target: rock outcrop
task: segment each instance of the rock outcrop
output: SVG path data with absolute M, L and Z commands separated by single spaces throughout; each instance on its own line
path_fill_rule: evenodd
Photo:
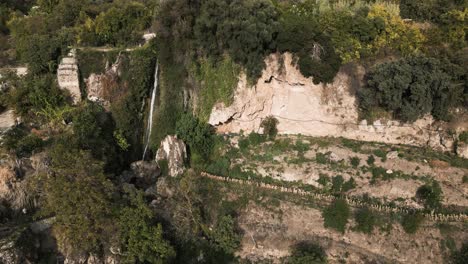
M 343 137 L 357 140 L 382 142 L 391 144 L 428 145 L 433 148 L 444 151 L 453 149 L 453 137 L 438 125 L 431 116 L 426 116 L 411 124 L 407 124 L 393 120 L 380 120 L 370 123 L 365 120 L 359 121 L 356 97 L 352 88 L 362 81 L 364 70 L 359 68 L 353 73 L 354 78 L 344 70 L 340 71 L 331 84 L 314 84 L 311 78 L 304 77 L 292 63 L 293 57 L 289 54 L 284 54 L 282 59 L 274 54 L 266 60 L 267 66 L 258 82 L 252 88 L 248 83 L 245 76 L 241 76 L 234 97 L 233 105 L 227 106 L 218 103 L 213 109 L 209 121 L 211 125 L 217 126 L 217 130 L 221 133 L 247 131 L 259 131 L 262 120 L 268 116 L 274 116 L 279 120 L 278 129 L 280 134 L 301 134 L 311 136 L 324 136 Z M 283 60 L 284 66 L 279 62 Z
M 15 126 L 18 120 L 15 118 L 14 111 L 12 110 L 8 110 L 0 114 L 0 136 L 14 126 Z
M 111 66 L 107 65 L 104 73 L 93 73 L 85 80 L 87 92 L 87 96 L 88 100 L 92 101 L 97 102 L 106 107 L 109 106 L 114 96 L 113 94 L 115 90 L 119 90 L 118 83 L 119 76 L 121 75 L 121 56 L 119 55 L 116 60 Z
M 67 57 L 62 58 L 61 62 L 58 67 L 57 74 L 58 83 L 60 88 L 69 92 L 74 104 L 80 103 L 81 99 L 81 94 L 79 82 L 79 78 L 78 67 L 76 57 L 76 51 L 72 50 Z
M 156 161 L 159 163 L 164 160 L 168 161 L 167 162 L 168 168 L 168 174 L 173 177 L 182 174 L 185 170 L 184 164 L 187 157 L 186 145 L 182 140 L 177 138 L 177 136 L 167 136 L 161 143 L 160 147 L 157 152 L 156 157 Z
M 468 159 L 468 144 L 463 142 L 458 142 L 456 150 L 458 156 L 463 158 Z

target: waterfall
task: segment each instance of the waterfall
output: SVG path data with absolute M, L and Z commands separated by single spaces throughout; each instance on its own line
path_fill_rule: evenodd
M 150 143 L 152 130 L 153 122 L 153 116 L 155 103 L 156 99 L 158 83 L 158 72 L 159 64 L 157 63 L 155 68 L 154 79 L 154 84 L 153 86 L 151 99 L 150 110 L 148 117 L 146 133 L 144 150 L 142 160 L 144 160 Z

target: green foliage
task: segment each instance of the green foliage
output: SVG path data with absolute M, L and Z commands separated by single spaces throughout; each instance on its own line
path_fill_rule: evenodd
M 318 25 L 317 17 L 312 15 L 314 11 L 308 3 L 306 3 L 298 6 L 294 5 L 285 9 L 280 17 L 280 22 L 277 40 L 279 52 L 293 52 L 297 57 L 297 64 L 302 74 L 307 77 L 313 77 L 314 83 L 326 82 L 328 83 L 332 81 L 341 66 L 341 59 L 336 53 L 329 37 L 323 34 Z
M 149 27 L 151 19 L 151 15 L 148 9 L 143 4 L 135 2 L 128 2 L 120 6 L 114 6 L 105 12 L 98 15 L 91 25 L 85 25 L 84 34 L 94 33 L 97 37 L 97 41 L 89 44 L 105 44 L 118 45 L 133 44 L 139 41 L 141 37 L 141 32 L 148 27 Z M 87 41 L 91 41 L 94 39 L 87 39 L 83 36 L 80 40 Z
M 272 116 L 269 116 L 262 120 L 260 127 L 264 129 L 263 130 L 264 134 L 267 135 L 270 140 L 274 140 L 278 132 L 277 126 L 279 122 L 276 118 Z
M 200 67 L 196 74 L 197 80 L 201 85 L 200 98 L 198 104 L 199 105 L 197 112 L 200 119 L 204 121 L 208 121 L 210 115 L 214 105 L 218 102 L 223 102 L 225 106 L 229 106 L 233 100 L 234 91 L 237 86 L 240 69 L 232 60 L 229 56 L 225 56 L 222 60 L 216 63 L 209 59 L 202 59 L 200 63 Z
M 351 157 L 350 160 L 351 165 L 355 168 L 359 167 L 360 163 L 360 158 L 358 157 Z
M 462 132 L 459 136 L 458 140 L 460 141 L 468 144 L 468 131 L 463 131 L 465 132 Z
M 315 158 L 317 163 L 322 164 L 327 164 L 329 160 L 328 155 L 323 153 L 317 152 L 316 154 L 316 158 Z
M 274 50 L 274 37 L 276 33 L 277 21 L 277 13 L 274 7 L 270 1 L 263 0 L 259 1 L 238 1 L 216 0 L 203 0 L 201 4 L 194 28 L 194 34 L 196 46 L 200 48 L 201 53 L 206 56 L 220 56 L 226 51 L 233 59 L 237 63 L 241 64 L 246 70 L 247 74 L 251 79 L 255 80 L 259 77 L 264 66 L 264 57 L 270 52 Z
M 375 162 L 375 157 L 373 155 L 369 155 L 367 161 L 366 161 L 369 166 L 373 166 Z
M 417 231 L 423 222 L 424 220 L 424 216 L 421 214 L 415 213 L 411 213 L 404 216 L 403 216 L 401 224 L 406 233 L 413 234 Z
M 330 177 L 328 175 L 320 173 L 319 175 L 319 179 L 316 181 L 323 186 L 327 186 L 330 181 Z
M 210 155 L 214 145 L 213 133 L 211 128 L 208 124 L 201 121 L 195 117 L 191 114 L 187 113 L 182 116 L 177 122 L 176 127 L 176 131 L 177 135 L 189 145 L 191 149 L 191 151 L 201 155 L 206 160 Z
M 431 113 L 436 119 L 447 119 L 449 108 L 458 105 L 462 92 L 459 87 L 452 84 L 451 78 L 443 69 L 439 61 L 435 59 L 420 56 L 416 56 L 389 63 L 385 63 L 377 66 L 374 70 L 369 73 L 367 83 L 367 88 L 360 91 L 360 106 L 365 112 L 374 107 L 381 107 L 388 111 L 393 111 L 394 116 L 404 121 L 414 121 L 426 114 Z
M 114 135 L 115 126 L 111 117 L 100 105 L 90 102 L 75 111 L 73 115 L 73 130 L 74 138 L 81 149 L 90 150 L 94 157 L 105 162 L 106 166 L 106 171 L 111 170 L 116 171 L 122 166 L 119 157 L 119 150 Z
M 466 8 L 466 0 L 404 0 L 400 0 L 400 4 L 401 16 L 404 18 L 409 18 L 414 19 L 420 21 L 424 21 L 426 20 L 438 23 L 440 23 L 442 15 L 453 9 L 462 9 L 464 5 Z
M 345 200 L 339 199 L 331 203 L 328 207 L 323 210 L 322 215 L 324 218 L 324 227 L 334 229 L 344 234 L 350 213 L 350 209 L 348 205 Z
M 53 75 L 34 76 L 29 75 L 23 78 L 13 85 L 15 89 L 12 89 L 11 94 L 11 100 L 10 105 L 12 105 L 17 114 L 27 119 L 32 119 L 39 122 L 38 118 L 42 118 L 47 115 L 41 115 L 49 109 L 54 109 L 66 105 L 65 96 L 56 83 Z
M 114 120 L 116 129 L 120 131 L 122 135 L 130 146 L 127 152 L 127 160 L 130 162 L 141 158 L 142 148 L 142 140 L 144 131 L 143 124 L 143 116 L 141 113 L 141 109 L 144 99 L 149 97 L 149 94 L 153 86 L 153 79 L 156 60 L 154 46 L 150 45 L 136 50 L 129 54 L 129 59 L 122 58 L 124 63 L 121 78 L 120 89 L 126 90 L 125 95 L 111 105 L 111 113 Z
M 341 191 L 344 180 L 342 176 L 340 175 L 333 177 L 332 182 L 332 191 L 337 193 Z
M 161 224 L 154 223 L 154 212 L 146 205 L 142 192 L 131 190 L 129 194 L 129 204 L 120 210 L 119 224 L 120 238 L 124 259 L 126 263 L 134 263 L 138 262 L 145 263 L 165 263 L 169 259 L 175 256 L 175 252 L 169 243 L 163 237 L 163 232 Z
M 434 180 L 430 183 L 423 185 L 422 186 L 418 188 L 416 195 L 419 199 L 423 200 L 425 207 L 429 209 L 436 209 L 441 207 L 441 204 L 443 196 L 442 190 L 438 182 Z
M 464 242 L 461 248 L 457 251 L 453 253 L 452 258 L 453 264 L 464 264 L 468 258 L 468 242 Z
M 373 211 L 366 207 L 356 211 L 355 215 L 355 219 L 357 224 L 356 228 L 357 230 L 367 234 L 371 234 L 376 224 L 376 217 Z
M 264 134 L 260 134 L 255 132 L 251 132 L 246 138 L 243 138 L 239 140 L 239 148 L 241 151 L 242 152 L 246 152 L 251 148 L 258 146 L 266 141 L 267 138 L 266 137 Z
M 214 247 L 219 249 L 229 254 L 233 254 L 240 245 L 242 237 L 236 229 L 235 226 L 235 222 L 233 218 L 229 215 L 224 215 L 226 216 L 221 216 L 218 220 L 218 222 L 214 228 L 207 233 Z
M 30 156 L 34 151 L 39 151 L 44 147 L 45 143 L 37 136 L 33 134 L 29 134 L 23 127 L 18 126 L 13 128 L 6 132 L 2 139 L 2 144 L 6 149 L 15 153 L 17 157 L 21 158 Z
M 327 257 L 325 252 L 321 246 L 312 242 L 306 241 L 301 242 L 295 245 L 290 256 L 286 259 L 285 263 L 290 264 L 302 264 L 306 263 L 311 264 L 323 264 L 327 263 Z
M 381 158 L 382 162 L 385 162 L 387 157 L 386 158 L 387 154 L 384 150 L 380 149 L 375 149 L 373 152 L 374 155 Z
M 105 241 L 108 241 L 109 230 L 112 226 L 112 208 L 111 199 L 114 188 L 111 182 L 103 175 L 103 164 L 93 159 L 89 152 L 77 150 L 70 146 L 69 139 L 65 138 L 56 143 L 50 153 L 52 175 L 42 175 L 40 179 L 41 208 L 40 215 L 45 216 L 55 216 L 55 222 L 53 228 L 60 249 L 67 253 L 70 248 L 75 252 L 87 252 L 99 249 Z

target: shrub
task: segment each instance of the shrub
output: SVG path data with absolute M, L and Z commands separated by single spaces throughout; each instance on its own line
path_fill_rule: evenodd
M 371 156 L 368 156 L 367 163 L 369 166 L 373 166 L 375 162 L 375 157 L 373 155 L 369 155 Z
M 468 258 L 468 242 L 464 242 L 460 250 L 453 253 L 452 258 L 453 264 L 464 264 Z
M 350 178 L 350 179 L 343 184 L 342 189 L 343 192 L 346 192 L 350 190 L 355 188 L 356 186 L 356 185 L 355 181 L 353 177 Z
M 319 178 L 317 182 L 322 185 L 324 186 L 328 186 L 327 185 L 330 181 L 330 177 L 328 175 L 320 173 L 319 176 Z
M 271 116 L 267 116 L 261 123 L 261 127 L 263 128 L 264 134 L 266 134 L 270 140 L 273 140 L 276 136 L 278 132 L 277 126 L 279 122 L 278 121 L 275 117 Z
M 44 142 L 37 136 L 33 134 L 29 134 L 23 127 L 19 126 L 13 128 L 6 132 L 2 140 L 2 144 L 6 149 L 15 153 L 17 157 L 21 158 L 30 156 L 33 152 L 42 149 L 44 146 Z
M 213 134 L 211 127 L 206 123 L 204 123 L 195 117 L 191 114 L 187 113 L 182 116 L 176 123 L 176 131 L 177 135 L 189 145 L 192 151 L 200 154 L 205 160 L 208 159 L 212 151 L 214 145 L 214 141 Z
M 333 177 L 332 182 L 332 191 L 335 192 L 341 192 L 342 186 L 344 182 L 344 178 L 340 175 Z
M 327 263 L 327 258 L 325 252 L 321 246 L 312 242 L 307 241 L 303 241 L 294 246 L 291 255 L 287 258 L 285 263 L 290 264 L 302 264 L 306 263 L 313 264 L 323 264 Z
M 382 162 L 385 162 L 387 158 L 386 156 L 387 156 L 386 152 L 384 150 L 380 149 L 377 149 L 373 151 L 373 154 L 376 156 L 381 158 Z
M 424 221 L 424 217 L 422 214 L 416 213 L 409 213 L 411 214 L 404 215 L 401 223 L 403 228 L 407 233 L 412 234 L 416 233 L 416 232 Z
M 466 131 L 462 132 L 459 136 L 459 141 L 466 143 L 468 143 L 468 131 Z
M 355 168 L 359 167 L 360 163 L 360 159 L 357 157 L 351 157 L 350 160 L 351 165 Z
M 350 215 L 350 209 L 348 205 L 345 200 L 339 199 L 333 202 L 321 213 L 324 218 L 324 227 L 334 229 L 344 234 L 347 222 Z
M 356 229 L 364 233 L 370 234 L 373 230 L 376 223 L 376 219 L 375 215 L 372 210 L 366 207 L 359 210 L 355 213 L 355 219 L 357 224 Z
M 327 155 L 323 153 L 317 152 L 316 155 L 316 162 L 320 164 L 326 164 L 328 163 L 328 159 Z
M 234 219 L 230 215 L 225 215 L 220 217 L 216 226 L 212 231 L 208 232 L 210 240 L 214 247 L 219 249 L 227 253 L 231 254 L 235 252 L 240 245 L 241 240 L 242 236 L 237 232 Z
M 419 199 L 423 200 L 425 207 L 429 209 L 434 209 L 439 208 L 441 207 L 442 195 L 443 195 L 442 190 L 438 182 L 434 180 L 432 183 L 423 185 L 422 186 L 418 188 L 416 195 Z

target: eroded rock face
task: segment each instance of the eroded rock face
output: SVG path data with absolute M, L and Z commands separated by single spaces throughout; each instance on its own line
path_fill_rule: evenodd
M 79 77 L 77 61 L 75 55 L 76 51 L 72 50 L 67 57 L 64 57 L 59 65 L 57 72 L 57 76 L 59 87 L 64 90 L 67 90 L 70 94 L 75 105 L 81 101 L 81 94 L 79 82 Z
M 87 96 L 88 100 L 92 101 L 97 102 L 104 106 L 109 106 L 111 102 L 113 96 L 111 91 L 118 90 L 118 80 L 121 73 L 121 60 L 119 55 L 116 60 L 111 66 L 107 66 L 105 72 L 100 74 L 93 73 L 85 80 L 87 92 Z
M 160 161 L 166 160 L 168 164 L 168 172 L 170 176 L 174 177 L 183 173 L 185 170 L 184 164 L 187 157 L 186 145 L 182 140 L 177 138 L 177 136 L 167 136 L 161 143 L 160 147 L 157 152 L 156 156 L 156 160 L 159 164 Z
M 213 109 L 209 121 L 210 125 L 217 126 L 219 133 L 247 131 L 259 131 L 262 120 L 268 116 L 274 116 L 279 120 L 278 129 L 280 134 L 301 134 L 311 136 L 324 136 L 343 137 L 358 140 L 383 142 L 391 144 L 427 145 L 438 150 L 451 150 L 453 146 L 453 137 L 438 126 L 431 116 L 426 116 L 411 124 L 406 124 L 393 120 L 377 120 L 371 124 L 364 120 L 359 122 L 357 102 L 352 87 L 361 80 L 364 73 L 362 69 L 357 68 L 356 78 L 353 78 L 343 70 L 339 72 L 331 84 L 314 84 L 311 78 L 305 78 L 291 63 L 293 57 L 289 54 L 285 54 L 283 67 L 279 62 L 279 55 L 273 55 L 266 60 L 267 66 L 257 84 L 253 87 L 249 86 L 245 76 L 241 76 L 235 93 L 233 105 L 227 107 L 222 104 L 217 104 Z

